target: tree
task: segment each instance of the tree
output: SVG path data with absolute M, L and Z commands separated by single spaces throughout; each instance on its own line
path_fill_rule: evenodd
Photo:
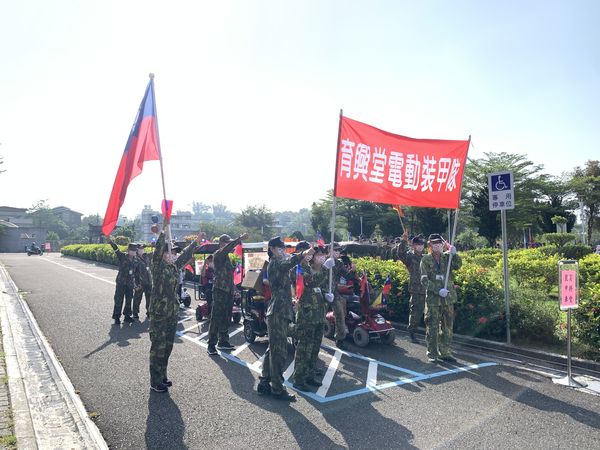
M 552 217 L 558 216 L 563 217 L 568 231 L 571 231 L 576 221 L 576 217 L 571 211 L 577 207 L 574 201 L 574 195 L 570 184 L 570 180 L 568 176 L 564 175 L 559 177 L 555 177 L 549 176 L 546 180 L 542 180 L 540 184 L 540 198 L 536 200 L 536 208 L 538 212 L 537 224 L 543 233 L 551 233 L 557 231 Z
M 592 235 L 596 220 L 600 214 L 600 162 L 597 160 L 588 160 L 583 168 L 578 167 L 574 170 L 571 185 L 573 192 L 575 192 L 578 201 L 582 203 L 585 213 L 585 217 L 587 232 L 587 241 L 591 242 Z
M 27 215 L 32 218 L 33 224 L 35 227 L 44 228 L 49 231 L 54 231 L 62 240 L 69 235 L 69 228 L 59 216 L 53 211 L 52 211 L 48 205 L 47 200 L 41 200 L 37 202 L 27 211 Z
M 253 229 L 259 231 L 263 239 L 268 235 L 270 235 L 269 230 L 272 226 L 274 221 L 273 213 L 264 205 L 258 206 L 246 206 L 236 218 L 236 223 L 245 228 Z
M 196 219 L 206 220 L 212 218 L 213 214 L 211 212 L 211 206 L 207 204 L 199 202 L 193 201 L 192 204 L 192 210 L 194 215 Z
M 548 180 L 548 176 L 541 173 L 543 166 L 534 164 L 523 155 L 503 153 L 485 153 L 484 159 L 467 159 L 470 163 L 466 165 L 463 183 L 464 190 L 463 201 L 470 206 L 474 224 L 478 229 L 478 233 L 486 238 L 490 246 L 494 245 L 501 232 L 499 218 L 499 211 L 489 211 L 488 181 L 487 174 L 508 170 L 513 172 L 513 187 L 515 198 L 515 209 L 510 211 L 507 215 L 507 222 L 510 233 L 516 237 L 520 231 L 524 229 L 526 224 L 533 222 L 538 217 L 535 200 L 541 197 L 542 184 Z M 534 222 L 534 232 L 539 226 Z

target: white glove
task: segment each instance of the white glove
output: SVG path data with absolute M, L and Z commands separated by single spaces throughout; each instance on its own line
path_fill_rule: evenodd
M 334 294 L 332 293 L 325 293 L 325 295 L 324 295 L 327 302 L 332 303 L 334 299 Z
M 442 298 L 446 298 L 448 295 L 450 290 L 443 288 L 439 290 L 439 294 Z
M 324 267 L 328 270 L 334 267 L 335 265 L 335 259 L 330 257 L 330 258 L 327 259 L 324 264 Z
M 455 246 L 451 245 L 449 250 L 452 255 L 456 255 L 457 251 Z

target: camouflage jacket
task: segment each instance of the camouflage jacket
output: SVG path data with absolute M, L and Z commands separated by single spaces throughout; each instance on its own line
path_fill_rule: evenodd
M 122 252 L 115 243 L 111 241 L 110 244 L 117 256 L 119 264 L 118 265 L 118 271 L 116 279 L 117 284 L 125 285 L 132 288 L 136 286 L 135 274 L 136 268 L 136 261 L 135 257 L 130 259 L 127 253 Z
M 395 258 L 403 262 L 409 272 L 410 277 L 409 284 L 409 293 L 414 294 L 426 294 L 426 287 L 421 282 L 420 266 L 423 255 L 416 254 L 413 250 L 408 250 L 408 245 L 407 241 L 402 240 L 398 246 L 396 246 L 394 253 Z
M 177 298 L 176 292 L 178 285 L 180 271 L 191 258 L 193 253 L 197 246 L 195 241 L 186 247 L 174 263 L 165 262 L 163 258 L 165 239 L 164 231 L 159 235 L 154 252 L 152 256 L 151 272 L 154 285 L 152 291 L 149 312 L 150 320 L 160 320 L 176 316 L 179 308 L 179 302 Z
M 229 258 L 229 253 L 231 253 L 237 245 L 241 243 L 241 239 L 237 238 L 228 243 L 222 248 L 216 250 L 213 257 L 214 267 L 214 274 L 213 289 L 219 289 L 231 293 L 233 292 L 234 288 L 233 274 L 235 267 Z
M 324 323 L 327 309 L 327 304 L 324 295 L 328 291 L 329 281 L 329 271 L 323 268 L 316 272 L 307 262 L 302 261 L 301 265 L 304 281 L 304 290 L 297 306 L 297 310 L 296 321 L 299 326 L 304 325 L 316 325 Z
M 271 258 L 267 268 L 268 280 L 272 294 L 267 311 L 267 316 L 276 315 L 293 322 L 292 296 L 290 270 L 300 262 L 303 254 L 294 254 L 291 258 L 287 260 Z
M 136 256 L 136 284 L 142 286 L 152 286 L 151 267 L 151 254 L 145 253 L 141 256 Z
M 443 288 L 445 283 L 445 278 L 448 264 L 449 252 L 445 252 L 441 255 L 439 263 L 435 260 L 432 254 L 427 254 L 422 257 L 420 268 L 421 278 L 421 282 L 427 291 L 426 303 L 433 306 L 456 303 L 456 292 L 453 281 L 453 271 L 459 269 L 462 264 L 461 257 L 457 254 L 452 256 L 452 260 L 450 273 L 447 288 L 449 292 L 448 296 L 443 300 L 439 295 L 439 290 Z

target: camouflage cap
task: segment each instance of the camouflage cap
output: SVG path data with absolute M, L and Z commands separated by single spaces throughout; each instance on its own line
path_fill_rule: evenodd
M 306 241 L 301 241 L 296 244 L 296 251 L 300 252 L 301 251 L 307 250 L 311 247 L 310 244 Z
M 428 241 L 430 243 L 443 243 L 443 239 L 441 235 L 439 234 L 430 234 Z
M 425 240 L 423 236 L 420 234 L 415 236 L 411 239 L 412 244 L 418 245 L 419 244 L 425 244 Z
M 129 243 L 128 246 L 127 250 L 130 251 L 136 251 L 138 248 L 138 244 L 136 243 Z
M 225 234 L 222 234 L 219 238 L 219 244 L 224 243 L 228 243 L 232 241 L 232 239 L 229 235 Z
M 281 238 L 280 236 L 277 236 L 268 241 L 268 246 L 270 247 L 274 247 L 285 248 L 285 244 Z

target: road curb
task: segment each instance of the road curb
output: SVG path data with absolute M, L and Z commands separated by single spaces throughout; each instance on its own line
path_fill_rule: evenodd
M 2 290 L 0 306 L 0 319 L 2 323 L 9 386 L 15 423 L 15 432 L 18 448 L 61 448 L 65 442 L 69 448 L 102 449 L 109 449 L 96 425 L 90 418 L 65 371 L 41 331 L 25 300 L 19 295 L 18 290 L 5 268 L 0 264 L 0 286 Z M 47 389 L 48 385 L 55 390 L 46 398 L 39 398 L 40 386 L 32 385 L 38 375 Z M 25 347 L 21 348 L 24 337 L 27 342 Z M 36 373 L 31 378 L 30 373 Z
M 526 357 L 533 358 L 557 364 L 566 366 L 568 358 L 564 355 L 527 348 L 515 346 L 500 342 L 487 340 L 453 333 L 453 342 L 463 347 L 475 347 L 479 349 L 486 349 L 494 351 L 505 352 L 513 354 L 517 354 Z M 595 361 L 572 357 L 572 369 L 582 369 L 600 372 L 600 363 Z M 408 332 L 407 325 L 396 322 L 392 322 L 393 326 L 402 331 Z M 420 333 L 424 340 L 424 330 L 419 328 Z

